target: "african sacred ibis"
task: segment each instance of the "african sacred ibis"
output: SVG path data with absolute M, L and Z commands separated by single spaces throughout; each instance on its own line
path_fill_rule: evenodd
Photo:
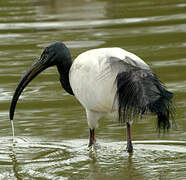
M 171 100 L 174 94 L 168 91 L 167 91 L 147 64 L 141 59 L 135 55 L 120 48 L 103 48 L 90 50 L 81 54 L 72 62 L 70 53 L 67 47 L 61 42 L 56 42 L 45 48 L 39 59 L 34 62 L 24 75 L 18 84 L 13 97 L 10 108 L 10 119 L 13 120 L 16 104 L 21 93 L 31 80 L 41 72 L 51 66 L 56 65 L 60 76 L 60 81 L 63 88 L 70 94 L 76 97 L 86 110 L 87 119 L 90 132 L 89 146 L 92 146 L 95 142 L 94 131 L 98 124 L 98 120 L 109 113 L 117 112 L 119 121 L 121 122 L 125 122 L 127 126 L 127 151 L 132 153 L 133 149 L 130 128 L 131 124 L 131 120 L 144 114 L 149 112 L 157 115 L 158 127 L 166 129 L 170 128 L 169 118 L 171 111 Z

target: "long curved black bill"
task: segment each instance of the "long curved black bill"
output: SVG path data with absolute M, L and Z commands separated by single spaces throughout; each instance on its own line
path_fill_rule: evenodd
M 21 94 L 24 89 L 34 77 L 38 76 L 37 75 L 48 67 L 45 63 L 41 63 L 41 61 L 37 61 L 32 64 L 32 65 L 26 72 L 19 82 L 16 89 L 12 99 L 9 113 L 10 120 L 13 120 L 15 108 L 20 95 L 21 95 Z

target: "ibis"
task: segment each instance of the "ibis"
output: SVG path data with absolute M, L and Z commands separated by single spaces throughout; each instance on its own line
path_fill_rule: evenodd
M 90 132 L 89 143 L 89 147 L 93 147 L 95 143 L 95 130 L 98 126 L 98 120 L 110 114 L 115 114 L 121 124 L 126 124 L 127 140 L 127 151 L 132 154 L 133 148 L 131 134 L 131 125 L 133 120 L 149 113 L 153 114 L 157 116 L 157 128 L 166 130 L 170 128 L 170 118 L 172 111 L 172 103 L 173 93 L 167 90 L 156 75 L 144 61 L 136 55 L 118 47 L 93 49 L 82 53 L 72 61 L 71 54 L 65 44 L 61 42 L 55 42 L 45 48 L 40 57 L 33 63 L 20 80 L 15 91 L 11 102 L 10 111 L 10 120 L 13 120 L 15 108 L 20 95 L 24 89 L 34 77 L 36 77 L 39 73 L 52 66 L 56 66 L 59 73 L 61 84 L 65 91 L 71 95 L 75 96 L 85 109 L 87 118 L 88 125 Z

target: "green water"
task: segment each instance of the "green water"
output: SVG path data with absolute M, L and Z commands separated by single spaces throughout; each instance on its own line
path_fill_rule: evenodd
M 147 179 L 186 179 L 186 61 L 186 0 L 169 0 L 165 1 L 155 0 L 128 1 L 114 0 L 64 0 L 7 0 L 0 2 L 0 179 L 89 179 L 93 180 L 110 179 L 142 180 Z M 12 146 L 12 135 L 8 112 L 11 99 L 16 86 L 21 76 L 34 60 L 39 57 L 44 47 L 55 41 L 63 41 L 69 48 L 73 58 L 85 50 L 103 47 L 121 47 L 136 54 L 146 61 L 170 90 L 175 93 L 174 100 L 176 108 L 176 114 L 177 130 L 173 128 L 169 133 L 158 135 L 156 130 L 155 117 L 148 117 L 133 123 L 132 132 L 134 147 L 134 154 L 130 157 L 125 150 L 126 144 L 125 128 L 112 119 L 104 119 L 100 121 L 96 134 L 98 146 L 96 152 L 89 152 L 87 147 L 89 131 L 84 110 L 77 100 L 72 96 L 68 95 L 61 87 L 58 74 L 55 67 L 48 69 L 31 82 L 22 95 L 17 105 L 14 122 L 15 128 L 15 142 Z

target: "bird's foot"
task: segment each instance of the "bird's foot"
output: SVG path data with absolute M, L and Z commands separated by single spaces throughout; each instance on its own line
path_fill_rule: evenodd
M 99 146 L 98 143 L 97 144 L 95 140 L 94 143 L 90 144 L 89 143 L 88 150 L 91 152 L 95 152 Z
M 131 141 L 128 141 L 127 144 L 127 148 L 126 149 L 128 153 L 133 153 L 133 146 Z
M 90 145 L 92 146 L 88 146 L 88 151 L 90 152 L 94 152 L 95 150 L 95 145 Z

